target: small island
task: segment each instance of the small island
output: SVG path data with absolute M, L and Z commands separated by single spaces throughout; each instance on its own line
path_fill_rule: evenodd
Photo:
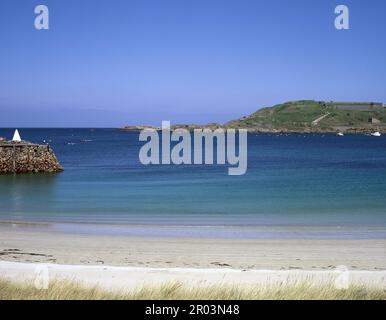
M 270 107 L 262 108 L 251 114 L 223 124 L 213 123 L 204 125 L 186 124 L 175 125 L 170 128 L 173 129 L 182 128 L 190 130 L 207 128 L 213 130 L 218 128 L 229 129 L 246 129 L 250 132 L 259 133 L 363 133 L 386 132 L 386 108 L 385 104 L 378 102 L 341 102 L 327 101 L 305 100 L 299 100 L 297 101 L 290 101 Z M 128 131 L 139 131 L 145 128 L 149 128 L 160 130 L 160 127 L 148 126 L 134 126 L 125 126 L 119 130 Z

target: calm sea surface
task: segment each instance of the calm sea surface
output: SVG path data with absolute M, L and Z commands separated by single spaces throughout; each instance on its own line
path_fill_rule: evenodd
M 10 220 L 64 222 L 73 228 L 81 228 L 79 222 L 96 225 L 92 230 L 106 232 L 106 225 L 116 224 L 115 232 L 119 232 L 121 225 L 136 224 L 138 234 L 145 232 L 141 226 L 152 225 L 155 233 L 168 234 L 170 226 L 180 226 L 179 233 L 201 234 L 205 228 L 217 227 L 218 232 L 239 234 L 237 230 L 243 230 L 245 237 L 257 237 L 264 234 L 264 227 L 280 230 L 282 226 L 299 230 L 308 225 L 316 230 L 320 227 L 330 227 L 341 235 L 359 227 L 369 237 L 385 237 L 386 217 L 386 136 L 376 137 L 361 135 L 347 135 L 343 137 L 332 135 L 248 135 L 248 172 L 242 176 L 227 176 L 227 166 L 189 166 L 161 165 L 143 166 L 138 159 L 139 148 L 143 143 L 138 141 L 138 133 L 118 131 L 111 129 L 20 129 L 22 138 L 37 143 L 49 142 L 65 169 L 63 173 L 52 175 L 14 175 L 0 176 L 0 220 Z M 0 129 L 0 136 L 12 137 L 13 130 Z

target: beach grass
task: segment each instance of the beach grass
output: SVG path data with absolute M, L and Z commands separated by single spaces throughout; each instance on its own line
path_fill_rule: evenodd
M 292 285 L 264 287 L 241 287 L 234 285 L 188 286 L 177 282 L 167 283 L 157 286 L 146 286 L 132 290 L 108 290 L 97 287 L 87 287 L 80 284 L 66 281 L 53 281 L 47 290 L 37 290 L 32 283 L 25 283 L 21 284 L 5 280 L 0 280 L 0 300 L 119 300 L 184 300 L 188 299 L 199 300 L 295 300 L 303 300 L 307 299 L 316 300 L 386 300 L 386 290 L 357 286 L 351 286 L 346 289 L 338 289 L 331 285 L 316 285 L 305 282 L 299 283 Z

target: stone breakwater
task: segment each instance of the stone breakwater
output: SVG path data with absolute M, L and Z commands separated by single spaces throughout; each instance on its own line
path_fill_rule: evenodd
M 39 145 L 28 143 L 0 143 L 0 174 L 17 173 L 52 173 L 64 171 L 52 149 L 49 145 Z

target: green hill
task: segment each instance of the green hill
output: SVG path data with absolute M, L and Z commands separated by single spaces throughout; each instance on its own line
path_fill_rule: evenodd
M 283 132 L 325 132 L 348 131 L 356 132 L 361 131 L 386 131 L 386 110 L 381 103 L 346 103 L 328 102 L 309 100 L 301 100 L 299 101 L 292 101 L 266 108 L 263 108 L 250 115 L 227 123 L 226 126 L 236 128 L 245 128 L 251 131 L 272 132 L 282 131 Z

